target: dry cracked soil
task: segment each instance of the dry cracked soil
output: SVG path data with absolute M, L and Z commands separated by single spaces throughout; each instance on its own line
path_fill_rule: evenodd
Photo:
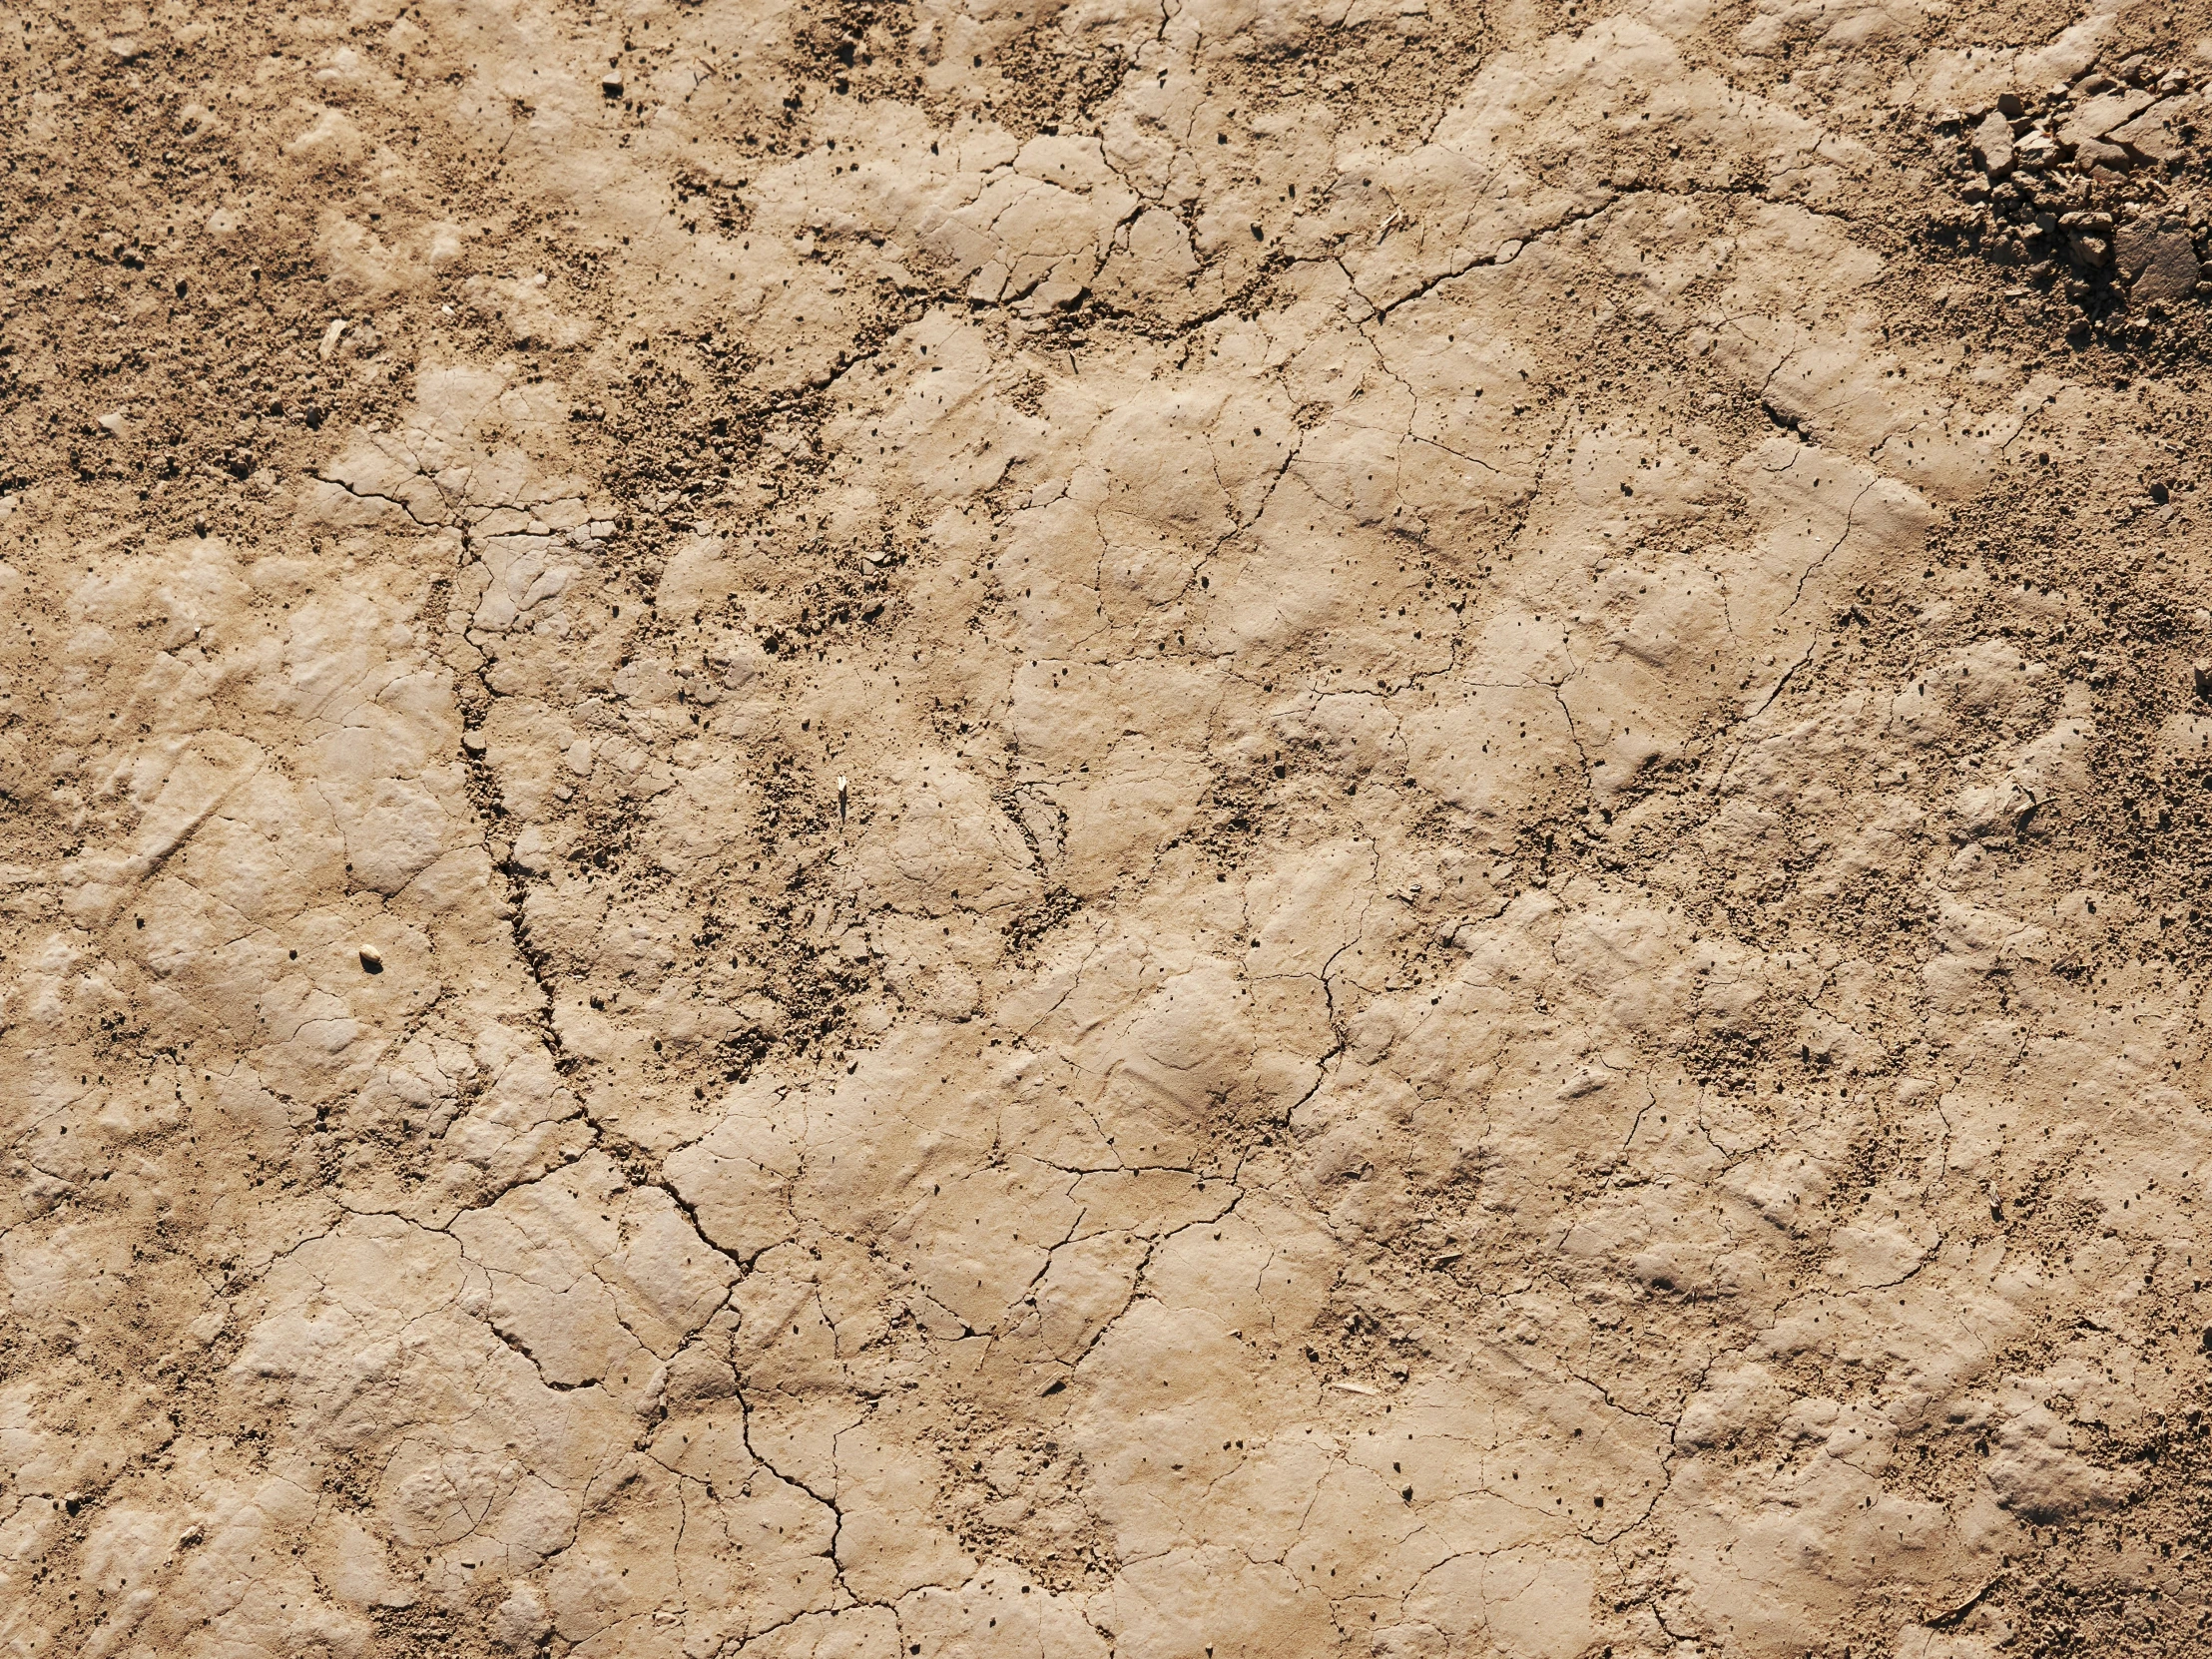
M 2034 0 L 640 0 L 20 4 L 0 14 L 0 1655 L 707 1658 L 1972 1659 L 2212 1654 L 2212 525 L 2204 520 L 2212 0 L 2080 8 Z

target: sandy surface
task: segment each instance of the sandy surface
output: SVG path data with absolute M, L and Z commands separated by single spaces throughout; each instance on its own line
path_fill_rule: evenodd
M 2212 680 L 2201 447 L 2212 7 L 1405 0 L 454 3 L 51 9 L 8 12 L 0 405 L 0 1654 L 1123 1659 L 2206 1654 L 2212 1128 L 2206 1107 Z

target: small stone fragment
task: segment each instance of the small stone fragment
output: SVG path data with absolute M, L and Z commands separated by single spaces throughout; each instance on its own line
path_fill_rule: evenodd
M 1996 103 L 1997 111 L 2009 120 L 2019 120 L 2023 114 L 2024 106 L 2019 94 L 2010 91 L 1999 94 Z
M 2133 165 L 2133 159 L 2126 150 L 2101 140 L 2087 140 L 2076 146 L 2074 164 L 2083 173 L 2100 166 L 2116 170 L 2123 170 Z
M 2066 121 L 2057 136 L 2060 143 L 2077 146 L 2106 134 L 2137 116 L 2154 102 L 2153 94 L 2126 88 L 2095 98 L 2078 108 Z
M 1973 151 L 1977 161 L 1992 180 L 2004 179 L 2013 169 L 2014 149 L 2010 125 L 2001 112 L 1991 111 L 1975 129 L 1972 139 Z
M 383 962 L 379 951 L 373 947 L 364 945 L 359 948 L 358 956 L 362 969 L 372 975 L 383 972 Z
M 2177 131 L 2188 121 L 2194 100 L 2170 96 L 2151 106 L 2139 115 L 2104 135 L 2104 143 L 2123 145 L 2155 161 L 2163 161 L 2182 154 L 2187 149 Z
M 2192 664 L 2192 676 L 2194 691 L 2200 701 L 2212 702 L 2212 659 L 2204 659 L 2200 658 Z
M 2123 275 L 2131 278 L 2142 271 L 2148 262 L 2159 227 L 2154 219 L 2138 219 L 2118 227 L 2113 236 L 2113 255 L 2116 265 Z
M 2130 289 L 2131 299 L 2139 303 L 2176 300 L 2187 297 L 2195 291 L 2201 276 L 2201 269 L 2189 234 L 2185 231 L 2162 231 L 2152 238 L 2138 276 Z

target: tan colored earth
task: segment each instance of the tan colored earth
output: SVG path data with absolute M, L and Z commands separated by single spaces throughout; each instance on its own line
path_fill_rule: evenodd
M 2212 2 L 2092 7 L 1930 0 L 363 0 L 9 10 L 0 186 L 0 1654 L 166 1659 L 536 1654 L 594 1659 L 1925 1658 L 2212 1654 L 2212 530 L 2204 501 Z

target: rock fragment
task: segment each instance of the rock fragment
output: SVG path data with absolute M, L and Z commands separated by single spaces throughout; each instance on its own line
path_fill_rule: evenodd
M 2076 146 L 2102 137 L 2143 112 L 2155 101 L 2152 94 L 2129 89 L 2099 96 L 2080 106 L 2065 122 L 2057 134 L 2058 142 Z
M 2109 245 L 2103 237 L 2087 232 L 2076 231 L 2068 234 L 2069 252 L 2076 261 L 2086 267 L 2102 267 L 2109 260 Z
M 2014 163 L 2013 137 L 2010 125 L 2001 112 L 1992 110 L 1975 129 L 1971 143 L 1976 160 L 1992 181 L 2009 177 Z
M 2189 120 L 2197 100 L 2185 97 L 2167 97 L 2154 104 L 2135 117 L 2104 135 L 2104 142 L 2124 146 L 2153 161 L 2165 161 L 2183 155 L 2187 149 L 2179 131 Z
M 2163 228 L 2147 220 L 2119 228 L 2113 243 L 2113 258 L 2122 276 L 2130 280 L 2130 298 L 2139 303 L 2178 300 L 2194 293 L 2202 274 L 2189 233 L 2183 228 Z

